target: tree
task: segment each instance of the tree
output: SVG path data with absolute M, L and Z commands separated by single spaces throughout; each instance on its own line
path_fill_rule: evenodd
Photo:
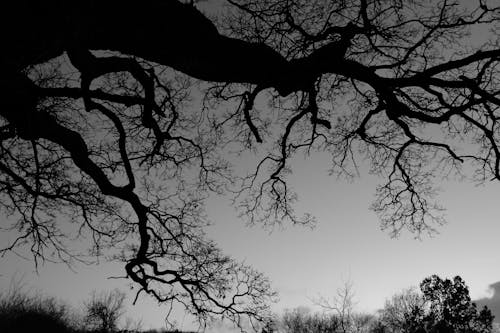
M 26 248 L 37 262 L 42 259 L 70 262 L 80 255 L 67 241 L 74 234 L 90 238 L 92 255 L 106 254 L 113 259 L 123 261 L 127 278 L 160 302 L 179 303 L 203 322 L 220 315 L 240 325 L 243 316 L 262 322 L 270 315 L 268 303 L 276 297 L 267 278 L 247 265 L 236 262 L 205 237 L 204 227 L 210 222 L 202 207 L 210 193 L 234 193 L 235 205 L 250 223 L 314 223 L 312 215 L 298 216 L 292 208 L 297 195 L 287 186 L 287 176 L 291 171 L 290 158 L 297 153 L 321 150 L 332 154 L 332 173 L 355 176 L 359 158 L 371 161 L 371 172 L 385 178 L 372 208 L 380 215 L 382 227 L 395 235 L 405 229 L 417 233 L 430 232 L 443 221 L 439 205 L 434 202 L 434 181 L 441 171 L 461 174 L 462 166 L 472 166 L 474 180 L 500 179 L 500 150 L 498 146 L 498 108 L 499 10 L 494 1 L 422 0 L 345 0 L 341 1 L 227 0 L 223 14 L 202 14 L 196 2 L 146 0 L 138 3 L 108 0 L 45 1 L 24 0 L 12 3 L 1 15 L 0 34 L 2 44 L 0 88 L 0 204 L 18 237 L 1 252 Z M 227 153 L 249 154 L 255 151 L 259 159 L 253 170 L 243 175 L 233 169 Z M 493 31 L 480 46 L 470 47 L 470 32 L 477 27 Z
M 355 295 L 352 281 L 348 280 L 344 282 L 343 286 L 336 290 L 336 295 L 330 300 L 324 297 L 321 297 L 314 303 L 332 314 L 332 318 L 335 318 L 337 326 L 332 330 L 333 332 L 352 333 L 368 332 L 374 318 L 373 315 L 354 312 L 356 303 L 354 299 Z
M 356 315 L 353 310 L 355 306 L 353 285 L 352 281 L 348 280 L 344 282 L 342 287 L 337 289 L 335 295 L 332 300 L 322 297 L 315 301 L 316 304 L 328 311 L 333 313 L 338 319 L 339 323 L 339 328 L 335 330 L 345 333 L 354 332 L 355 320 Z
M 84 304 L 85 310 L 85 320 L 88 326 L 93 330 L 104 333 L 108 333 L 117 331 L 118 322 L 124 313 L 124 303 L 126 294 L 117 289 L 107 292 L 103 292 L 99 294 L 94 291 L 91 296 L 90 300 Z
M 439 332 L 443 331 L 452 332 L 473 332 L 484 333 L 491 332 L 492 328 L 493 317 L 490 310 L 485 306 L 481 311 L 477 311 L 476 304 L 472 302 L 469 293 L 468 288 L 459 275 L 452 279 L 442 279 L 436 275 L 432 275 L 422 281 L 420 287 L 425 298 L 430 304 L 430 312 L 426 320 L 430 322 L 432 326 L 437 327 Z
M 492 331 L 493 316 L 487 306 L 478 311 L 475 303 L 471 302 L 468 288 L 463 280 L 457 275 L 453 280 L 443 279 L 436 275 L 432 275 L 421 282 L 420 287 L 420 293 L 412 289 L 408 289 L 392 297 L 390 301 L 386 302 L 384 309 L 380 313 L 379 322 L 381 327 L 380 331 L 391 332 L 437 332 L 442 333 L 446 332 L 461 333 L 488 333 Z
M 379 322 L 386 332 L 404 332 L 402 333 L 416 332 L 418 328 L 422 327 L 427 308 L 426 301 L 423 295 L 413 288 L 409 288 L 393 296 L 390 300 L 386 301 L 384 308 L 380 311 Z

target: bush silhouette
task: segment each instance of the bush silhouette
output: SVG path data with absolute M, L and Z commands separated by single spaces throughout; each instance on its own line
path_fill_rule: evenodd
M 63 333 L 76 332 L 77 330 L 70 321 L 69 316 L 69 310 L 67 305 L 51 297 L 47 297 L 39 295 L 29 295 L 25 292 L 17 288 L 12 288 L 6 293 L 0 295 L 0 325 L 2 333 L 27 333 L 40 332 Z

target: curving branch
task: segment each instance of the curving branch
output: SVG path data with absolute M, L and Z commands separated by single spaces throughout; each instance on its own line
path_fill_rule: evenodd
M 467 8 L 452 0 L 414 1 L 353 0 L 333 1 L 230 0 L 218 20 L 211 20 L 192 2 L 146 0 L 137 6 L 116 0 L 104 1 L 39 2 L 30 0 L 16 2 L 0 23 L 0 38 L 5 50 L 0 58 L 0 206 L 13 220 L 10 230 L 20 230 L 19 237 L 1 253 L 28 245 L 35 258 L 45 258 L 47 249 L 54 249 L 61 260 L 69 263 L 76 255 L 69 251 L 58 218 L 59 214 L 80 225 L 76 233 L 90 235 L 92 255 L 108 251 L 124 262 L 127 275 L 142 291 L 165 303 L 180 303 L 204 323 L 217 314 L 243 326 L 243 317 L 264 322 L 275 294 L 264 276 L 224 255 L 203 233 L 208 222 L 202 207 L 210 194 L 234 193 L 234 202 L 248 222 L 280 223 L 284 220 L 305 224 L 314 222 L 312 215 L 296 216 L 292 205 L 297 199 L 286 180 L 293 167 L 289 161 L 296 153 L 323 150 L 332 153 L 332 173 L 355 175 L 359 160 L 368 159 L 372 172 L 384 178 L 372 208 L 379 214 L 383 226 L 396 235 L 406 228 L 418 235 L 443 223 L 433 184 L 441 169 L 461 174 L 461 165 L 471 162 L 478 180 L 500 179 L 499 117 L 500 107 L 500 44 L 495 34 L 476 51 L 463 46 L 473 27 L 483 26 L 499 31 L 500 8 L 481 0 Z M 243 177 L 232 169 L 229 152 L 253 151 L 261 158 L 253 170 Z

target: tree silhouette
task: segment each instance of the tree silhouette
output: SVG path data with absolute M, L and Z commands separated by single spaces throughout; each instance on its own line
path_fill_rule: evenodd
M 475 303 L 471 302 L 468 288 L 459 275 L 452 279 L 442 279 L 436 275 L 432 275 L 422 281 L 420 288 L 425 298 L 430 304 L 430 312 L 426 319 L 433 328 L 433 331 L 442 332 L 469 332 L 486 333 L 491 332 L 493 319 L 491 312 L 486 306 L 478 312 Z
M 84 303 L 85 313 L 85 321 L 88 327 L 97 332 L 105 333 L 109 333 L 117 331 L 118 322 L 124 313 L 124 303 L 126 294 L 117 289 L 107 292 L 103 292 L 99 294 L 94 290 L 89 301 Z
M 296 196 L 287 185 L 291 155 L 318 149 L 332 154 L 332 172 L 352 177 L 357 171 L 357 159 L 369 159 L 372 173 L 385 177 L 372 207 L 381 217 L 382 226 L 396 236 L 403 228 L 418 233 L 430 231 L 442 221 L 441 207 L 434 202 L 434 180 L 442 174 L 461 173 L 462 165 L 473 167 L 472 177 L 479 181 L 500 178 L 500 150 L 498 146 L 498 109 L 499 9 L 493 1 L 417 0 L 345 0 L 341 1 L 227 0 L 223 12 L 202 14 L 196 2 L 144 0 L 140 4 L 120 1 L 25 1 L 13 2 L 0 21 L 2 49 L 0 87 L 0 165 L 1 207 L 19 236 L 2 251 L 28 247 L 35 259 L 58 260 L 70 263 L 78 256 L 67 240 L 76 233 L 92 240 L 91 254 L 106 254 L 125 263 L 127 277 L 160 302 L 180 303 L 203 321 L 217 314 L 240 324 L 242 315 L 262 321 L 274 296 L 267 279 L 261 274 L 223 254 L 202 232 L 209 221 L 202 208 L 209 193 L 234 193 L 235 205 L 250 223 L 313 223 L 312 215 L 298 216 L 292 209 Z M 260 162 L 244 177 L 227 161 L 228 152 L 247 153 L 256 151 Z M 489 29 L 493 32 L 478 46 L 472 47 L 470 33 L 476 29 Z
M 380 312 L 379 326 L 391 332 L 403 332 L 407 333 L 416 332 L 424 326 L 423 323 L 427 306 L 426 305 L 426 300 L 422 294 L 411 288 L 409 288 L 393 296 L 390 300 L 386 301 L 384 308 Z
M 487 333 L 492 332 L 493 316 L 487 306 L 478 311 L 475 303 L 471 301 L 468 288 L 460 276 L 449 279 L 441 279 L 438 275 L 433 275 L 420 282 L 420 292 L 408 289 L 392 297 L 381 311 L 378 326 L 381 331 L 414 333 L 419 332 L 431 332 L 444 333 L 448 332 Z

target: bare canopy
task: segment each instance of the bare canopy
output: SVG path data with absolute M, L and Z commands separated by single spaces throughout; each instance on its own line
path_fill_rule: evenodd
M 0 15 L 0 68 L 0 205 L 10 224 L 3 227 L 19 234 L 3 251 L 27 248 L 35 258 L 70 262 L 81 257 L 67 240 L 78 234 L 91 239 L 90 255 L 105 255 L 125 263 L 126 275 L 143 291 L 168 304 L 180 303 L 203 322 L 216 314 L 240 324 L 243 316 L 259 321 L 265 319 L 275 294 L 265 276 L 223 254 L 203 231 L 209 220 L 203 211 L 205 200 L 210 193 L 234 194 L 234 204 L 249 222 L 275 222 L 312 223 L 312 215 L 298 216 L 292 208 L 297 196 L 286 186 L 291 155 L 318 149 L 332 154 L 331 172 L 349 177 L 357 174 L 357 159 L 369 159 L 372 172 L 384 178 L 372 208 L 380 215 L 382 226 L 396 236 L 404 228 L 416 233 L 431 231 L 442 222 L 441 207 L 434 200 L 436 177 L 472 170 L 473 180 L 500 180 L 499 115 L 500 10 L 493 1 L 423 0 L 259 0 L 227 0 L 221 10 L 204 14 L 195 2 L 185 3 L 176 0 L 110 1 L 13 1 Z M 231 166 L 228 153 L 254 153 L 260 158 L 249 174 L 241 175 Z M 473 39 L 481 32 L 481 42 Z

